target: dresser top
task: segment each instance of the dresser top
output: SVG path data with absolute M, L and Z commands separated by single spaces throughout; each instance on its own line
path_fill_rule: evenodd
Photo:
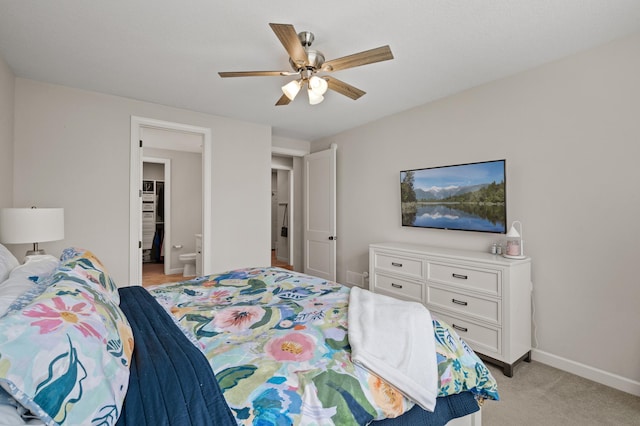
M 497 265 L 506 266 L 510 266 L 522 263 L 529 263 L 531 259 L 528 256 L 523 259 L 512 259 L 506 258 L 501 255 L 492 254 L 487 252 L 440 247 L 417 244 L 398 242 L 371 243 L 369 248 L 385 249 L 420 255 L 427 255 L 435 257 L 440 257 L 451 258 L 460 260 L 475 261 Z

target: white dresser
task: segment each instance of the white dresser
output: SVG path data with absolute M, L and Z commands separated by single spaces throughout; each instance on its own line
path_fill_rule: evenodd
M 485 360 L 502 366 L 505 375 L 512 377 L 514 364 L 521 360 L 530 361 L 531 351 L 531 285 L 530 259 L 514 260 L 487 253 L 401 243 L 370 244 L 369 255 L 369 289 L 374 292 L 425 304 L 434 315 L 453 327 L 462 338 Z

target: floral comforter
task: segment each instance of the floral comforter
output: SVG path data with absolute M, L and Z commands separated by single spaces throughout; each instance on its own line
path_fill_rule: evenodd
M 203 351 L 210 363 L 226 399 L 239 424 L 326 425 L 364 425 L 376 420 L 398 416 L 412 407 L 413 403 L 384 381 L 351 362 L 347 318 L 349 288 L 333 282 L 277 268 L 250 268 L 197 278 L 180 283 L 159 285 L 147 290 L 172 314 L 177 322 Z M 466 344 L 446 325 L 434 319 L 440 391 L 439 397 L 470 390 L 480 399 L 498 399 L 496 384 L 486 367 Z M 379 349 L 385 350 L 382 341 Z

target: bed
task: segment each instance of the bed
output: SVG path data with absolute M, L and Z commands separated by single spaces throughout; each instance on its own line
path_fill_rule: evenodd
M 0 425 L 5 418 L 23 424 L 214 425 L 365 425 L 384 426 L 409 425 L 480 424 L 479 405 L 486 399 L 499 400 L 496 383 L 484 364 L 448 325 L 432 317 L 426 327 L 413 327 L 429 330 L 432 353 L 412 360 L 419 377 L 421 360 L 435 383 L 432 405 L 420 395 L 406 398 L 414 389 L 395 378 L 381 378 L 370 366 L 352 362 L 350 306 L 355 313 L 353 290 L 339 284 L 278 268 L 245 268 L 146 289 L 137 286 L 118 288 L 96 256 L 87 250 L 69 248 L 59 260 L 49 257 L 3 268 L 11 272 L 0 277 Z M 385 359 L 390 345 L 380 344 L 372 354 Z M 427 359 L 435 359 L 432 370 Z

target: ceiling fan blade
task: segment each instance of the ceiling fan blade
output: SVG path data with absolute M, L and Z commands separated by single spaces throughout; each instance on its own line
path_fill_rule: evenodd
M 241 77 L 262 76 L 282 76 L 297 75 L 297 73 L 290 72 L 286 71 L 239 71 L 235 72 L 219 72 L 220 77 L 224 78 L 229 77 Z
M 389 46 L 388 45 L 346 56 L 325 62 L 321 69 L 324 71 L 336 71 L 345 69 L 393 59 L 393 55 Z
M 323 78 L 328 81 L 328 88 L 337 92 L 352 99 L 356 100 L 367 93 L 366 92 L 342 81 L 331 77 L 324 76 Z
M 293 25 L 287 24 L 279 24 L 269 23 L 270 26 L 288 53 L 293 62 L 299 66 L 306 65 L 308 64 L 307 54 L 299 38 Z
M 281 106 L 288 105 L 291 101 L 287 96 L 283 94 L 279 100 L 277 101 L 275 105 L 277 106 Z

